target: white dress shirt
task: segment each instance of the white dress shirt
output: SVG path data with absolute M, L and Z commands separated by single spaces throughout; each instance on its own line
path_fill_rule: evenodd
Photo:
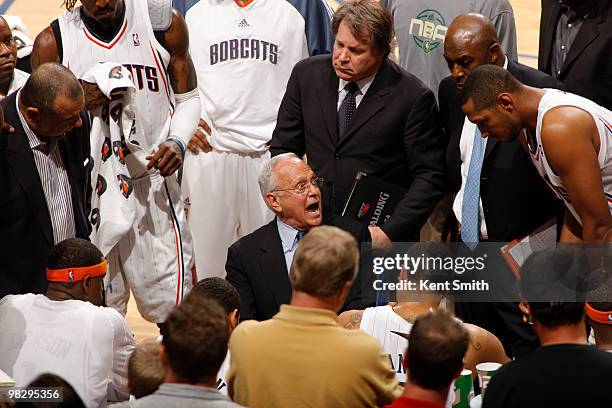
M 287 270 L 288 274 L 289 272 L 295 252 L 297 248 L 298 238 L 297 236 L 299 232 L 298 230 L 288 225 L 281 220 L 278 216 L 276 220 L 279 233 L 281 240 L 286 263 Z
M 57 141 L 47 143 L 40 140 L 28 125 L 19 108 L 20 91 L 19 90 L 16 99 L 17 110 L 20 121 L 28 139 L 29 145 L 32 150 L 33 156 L 44 194 L 52 226 L 52 230 L 55 244 L 69 238 L 75 238 L 76 231 L 72 201 L 72 194 L 66 168 L 63 162 Z
M 376 71 L 374 74 L 369 77 L 363 79 L 355 82 L 359 89 L 356 93 L 355 97 L 356 101 L 356 107 L 358 107 L 361 101 L 371 85 L 376 75 Z M 337 110 L 339 110 L 345 97 L 346 97 L 347 91 L 345 88 L 349 82 L 342 79 L 339 79 Z
M 476 125 L 468 120 L 466 115 L 464 122 L 460 139 L 461 175 L 462 181 L 460 191 L 456 194 L 453 206 L 453 210 L 457 219 L 461 224 L 462 220 L 462 213 L 463 199 L 474 141 Z M 482 239 L 488 239 L 488 235 L 481 197 L 480 197 L 479 204 L 480 234 Z M 484 139 L 482 153 L 484 155 L 486 150 L 487 138 Z M 506 57 L 503 68 L 507 70 L 508 60 Z

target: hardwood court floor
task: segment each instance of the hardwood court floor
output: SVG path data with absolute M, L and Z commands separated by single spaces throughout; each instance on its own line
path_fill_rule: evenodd
M 532 66 L 537 66 L 537 59 L 540 13 L 540 0 L 509 0 L 514 9 L 518 40 L 519 61 Z M 15 0 L 5 13 L 21 16 L 29 29 L 32 39 L 64 10 L 61 6 L 62 0 Z M 148 322 L 141 318 L 132 297 L 128 306 L 127 319 L 130 326 L 138 340 L 148 337 L 155 337 L 159 334 L 156 325 Z M 4 0 L 0 5 L 8 4 L 8 0 Z

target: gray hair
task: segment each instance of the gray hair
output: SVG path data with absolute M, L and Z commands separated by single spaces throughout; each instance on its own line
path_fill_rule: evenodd
M 290 153 L 285 153 L 272 157 L 264 166 L 259 176 L 258 182 L 262 196 L 265 200 L 267 194 L 277 188 L 277 182 L 274 170 L 277 164 L 284 161 L 295 160 L 301 160 L 296 154 L 288 152 Z

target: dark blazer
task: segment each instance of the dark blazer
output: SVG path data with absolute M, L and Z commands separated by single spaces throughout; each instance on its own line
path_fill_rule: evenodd
M 524 237 L 558 213 L 558 204 L 537 172 L 530 159 L 522 147 L 518 139 L 508 143 L 499 142 L 496 138 L 488 138 L 481 174 L 481 196 L 489 240 L 505 242 Z M 454 193 L 460 190 L 462 180 L 461 176 L 460 139 L 465 117 L 459 101 L 459 92 L 453 79 L 450 75 L 441 82 L 439 90 L 440 109 L 443 127 L 449 140 L 446 156 L 450 188 Z M 564 85 L 550 76 L 527 66 L 508 60 L 508 69 L 518 80 L 530 86 L 564 89 Z
M 239 292 L 241 299 L 241 305 L 240 314 L 241 320 L 267 320 L 279 311 L 281 304 L 287 304 L 291 301 L 292 289 L 290 283 L 281 241 L 275 218 L 269 223 L 250 234 L 246 235 L 229 247 L 226 265 L 226 278 Z
M 292 291 L 276 218 L 269 223 L 250 234 L 243 237 L 229 247 L 226 265 L 226 280 L 232 284 L 239 292 L 241 299 L 240 320 L 267 320 L 276 314 L 280 309 L 280 305 L 291 303 Z M 358 273 L 353 283 L 346 300 L 340 311 L 365 308 L 374 305 L 369 299 L 374 295 L 362 293 L 361 273 Z M 359 240 L 366 238 L 362 235 L 355 238 Z M 337 226 L 342 228 L 341 223 L 336 222 Z
M 284 97 L 279 109 L 277 124 L 273 134 L 270 148 L 272 155 L 289 152 L 307 156 L 309 164 L 318 176 L 325 178 L 326 182 L 322 189 L 325 222 L 341 212 L 357 172 L 362 171 L 409 189 L 391 217 L 381 227 L 392 241 L 417 240 L 420 228 L 440 198 L 444 187 L 444 147 L 438 120 L 438 111 L 433 93 L 419 80 L 389 60 L 383 62 L 370 87 L 360 104 L 342 138 L 338 141 L 337 108 L 338 86 L 339 81 L 333 69 L 331 55 L 308 58 L 296 64 L 290 77 Z
M 0 298 L 6 294 L 45 293 L 47 288 L 45 268 L 48 253 L 54 245 L 52 226 L 48 208 L 32 152 L 25 132 L 19 119 L 16 106 L 16 92 L 5 98 L 1 103 L 6 121 L 15 127 L 15 133 L 0 132 L 0 213 L 0 233 L 2 237 L 0 248 Z M 90 161 L 89 119 L 83 110 L 82 114 L 83 126 L 68 133 L 58 144 L 71 187 L 76 236 L 87 239 L 90 232 L 90 224 L 88 220 L 90 193 Z
M 608 109 L 612 109 L 612 2 L 608 0 L 599 0 L 584 22 L 577 36 L 570 49 L 558 79 L 566 84 L 569 91 L 587 98 Z M 557 0 L 542 0 L 542 9 L 540 29 L 538 67 L 541 71 L 551 74 L 552 48 L 554 44 L 556 27 L 562 11 Z

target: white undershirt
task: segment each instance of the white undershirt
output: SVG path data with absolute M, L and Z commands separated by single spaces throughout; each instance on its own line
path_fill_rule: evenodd
M 463 199 L 473 146 L 476 128 L 476 125 L 468 120 L 466 115 L 464 122 L 460 139 L 461 175 L 462 181 L 460 191 L 456 194 L 453 206 L 453 210 L 459 223 L 462 221 L 462 211 Z M 482 198 L 479 199 L 479 210 L 480 232 L 482 239 L 488 239 L 488 235 L 482 202 Z M 485 138 L 483 142 L 482 154 L 484 155 L 486 150 L 487 138 Z M 507 70 L 508 60 L 506 56 L 503 68 Z

